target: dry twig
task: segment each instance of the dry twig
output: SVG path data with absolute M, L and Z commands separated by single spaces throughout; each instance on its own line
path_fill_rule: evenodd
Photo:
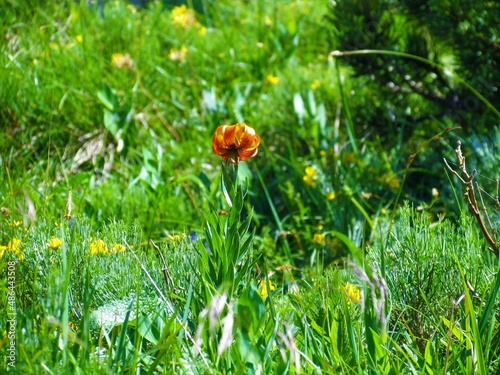
M 499 246 L 497 242 L 496 234 L 486 210 L 482 196 L 479 189 L 479 185 L 476 183 L 479 192 L 479 196 L 481 201 L 482 213 L 476 197 L 476 190 L 473 181 L 476 172 L 475 168 L 469 173 L 466 168 L 465 158 L 462 153 L 461 148 L 461 142 L 458 140 L 458 145 L 455 151 L 457 156 L 460 170 L 462 174 L 451 168 L 446 159 L 444 161 L 447 168 L 456 176 L 457 176 L 466 189 L 464 194 L 471 209 L 478 223 L 483 234 L 491 247 L 491 250 L 498 258 L 499 254 Z

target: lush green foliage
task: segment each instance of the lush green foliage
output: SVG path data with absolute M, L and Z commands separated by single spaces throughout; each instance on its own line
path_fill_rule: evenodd
M 444 2 L 269 0 L 188 1 L 188 7 L 178 7 L 181 1 L 147 1 L 142 9 L 125 2 L 33 2 L 29 0 L 8 0 L 0 20 L 0 128 L 0 208 L 0 350 L 3 360 L 0 372 L 72 374 L 121 373 L 307 374 L 496 373 L 500 370 L 500 336 L 497 305 L 500 282 L 497 259 L 484 232 L 494 234 L 500 208 L 497 191 L 498 157 L 498 47 L 494 1 L 448 6 Z M 237 165 L 223 164 L 209 149 L 216 126 L 244 122 L 255 128 L 262 138 L 257 157 Z M 467 189 L 451 170 L 462 168 L 453 151 L 457 140 L 462 140 L 468 169 L 476 168 L 473 185 L 481 206 L 476 218 L 468 212 Z M 10 347 L 15 338 L 14 367 Z

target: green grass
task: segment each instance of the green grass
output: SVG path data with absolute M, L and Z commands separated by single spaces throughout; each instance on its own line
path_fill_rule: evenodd
M 328 57 L 338 44 L 327 1 L 257 1 L 244 5 L 231 0 L 195 2 L 198 22 L 184 28 L 173 23 L 173 6 L 152 2 L 142 10 L 124 2 L 106 2 L 104 8 L 67 1 L 58 5 L 9 0 L 9 7 L 1 17 L 0 68 L 0 123 L 3 133 L 0 142 L 0 252 L 0 356 L 0 372 L 27 374 L 185 374 L 379 374 L 496 373 L 499 368 L 498 292 L 500 287 L 499 265 L 467 207 L 460 182 L 446 175 L 442 157 L 453 160 L 453 143 L 463 134 L 436 120 L 432 131 L 417 130 L 408 141 L 402 129 L 388 129 L 389 137 L 359 121 L 373 104 L 363 78 L 354 76 L 350 67 Z M 217 125 L 246 122 L 262 136 L 258 155 L 235 169 L 210 152 L 212 135 Z M 494 223 L 499 209 L 495 204 L 496 154 L 485 151 L 498 145 L 496 131 L 466 138 L 468 168 L 477 168 L 482 194 Z M 16 339 L 14 360 L 9 358 L 12 339 Z M 416 174 L 430 178 L 422 182 L 411 177 Z

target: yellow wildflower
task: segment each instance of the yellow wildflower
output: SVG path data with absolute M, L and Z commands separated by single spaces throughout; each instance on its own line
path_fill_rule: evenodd
M 4 252 L 6 251 L 15 254 L 20 261 L 24 260 L 24 256 L 21 251 L 21 242 L 20 240 L 16 238 L 12 238 L 12 240 L 6 245 L 8 246 L 0 246 L 0 260 L 2 257 Z
M 311 89 L 314 90 L 318 89 L 321 85 L 322 84 L 320 80 L 316 79 L 310 86 Z
M 168 235 L 168 239 L 173 242 L 179 242 L 183 240 L 186 236 L 185 232 L 180 234 L 172 235 Z
M 125 247 L 121 244 L 114 244 L 112 247 L 112 251 L 115 253 L 121 253 L 125 252 Z
M 133 70 L 134 66 L 134 63 L 129 53 L 125 54 L 125 55 L 121 53 L 114 53 L 112 56 L 111 61 L 111 65 L 116 68 L 119 69 L 126 69 Z
M 312 166 L 309 166 L 305 168 L 305 174 L 303 177 L 304 182 L 308 185 L 312 187 L 315 187 L 317 183 L 318 179 L 318 174 L 316 168 Z
M 266 17 L 264 21 L 265 25 L 268 26 L 272 26 L 273 24 L 273 22 L 271 18 L 267 16 Z
M 349 302 L 359 303 L 361 300 L 361 294 L 360 289 L 356 286 L 348 282 L 347 281 L 343 287 L 343 291 L 349 300 Z
M 267 84 L 275 85 L 279 83 L 279 77 L 270 74 L 266 77 L 265 82 Z
M 107 244 L 103 241 L 99 239 L 95 240 L 90 243 L 90 255 L 104 255 L 109 253 Z
M 203 26 L 200 25 L 198 31 L 199 36 L 204 36 L 207 32 L 207 28 Z
M 47 247 L 52 250 L 56 250 L 62 245 L 64 241 L 61 239 L 56 237 L 52 237 L 48 243 L 47 242 Z
M 180 49 L 174 48 L 172 48 L 169 52 L 168 56 L 170 60 L 175 61 L 184 61 L 186 58 L 188 51 L 188 49 L 184 46 L 183 45 Z
M 341 156 L 342 163 L 345 164 L 352 164 L 356 162 L 357 162 L 357 157 L 355 153 L 351 152 L 344 152 Z
M 268 297 L 270 292 L 276 289 L 276 288 L 273 283 L 269 280 L 269 286 L 268 288 L 267 281 L 264 279 L 259 282 L 258 287 L 257 293 L 261 296 L 263 300 L 266 300 Z
M 75 38 L 78 43 L 82 43 L 83 42 L 83 38 L 82 35 L 77 35 L 76 38 Z
M 68 325 L 74 332 L 77 332 L 79 328 L 77 324 L 73 322 L 69 322 Z
M 396 190 L 401 186 L 401 181 L 397 175 L 393 172 L 391 172 L 393 171 L 386 173 L 381 176 L 377 179 L 377 181 L 387 186 L 391 189 Z
M 22 224 L 22 222 L 20 221 L 14 221 L 8 225 L 15 228 L 16 228 L 20 227 Z
M 324 234 L 319 233 L 315 233 L 313 237 L 313 242 L 320 245 L 324 245 L 326 241 L 326 235 Z
M 334 192 L 330 190 L 330 191 L 327 192 L 326 196 L 327 200 L 334 200 L 336 196 Z
M 184 5 L 173 7 L 172 14 L 172 24 L 175 26 L 179 26 L 185 28 L 199 24 L 196 18 L 195 12 L 191 9 L 187 8 L 186 5 Z
M 7 248 L 7 250 L 11 252 L 16 253 L 20 251 L 21 246 L 21 242 L 19 239 L 15 238 L 14 238 L 8 243 Z

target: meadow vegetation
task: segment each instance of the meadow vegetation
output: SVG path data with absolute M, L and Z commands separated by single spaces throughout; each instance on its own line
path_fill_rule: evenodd
M 334 2 L 318 0 L 61 1 L 8 0 L 0 16 L 0 296 L 0 373 L 41 374 L 488 374 L 500 372 L 499 256 L 496 232 L 500 209 L 498 190 L 500 84 L 497 19 L 500 8 L 495 2 L 479 1 L 473 8 L 468 2 L 355 0 Z M 261 137 L 257 155 L 252 148 L 236 165 L 211 143 L 221 124 L 247 123 Z

